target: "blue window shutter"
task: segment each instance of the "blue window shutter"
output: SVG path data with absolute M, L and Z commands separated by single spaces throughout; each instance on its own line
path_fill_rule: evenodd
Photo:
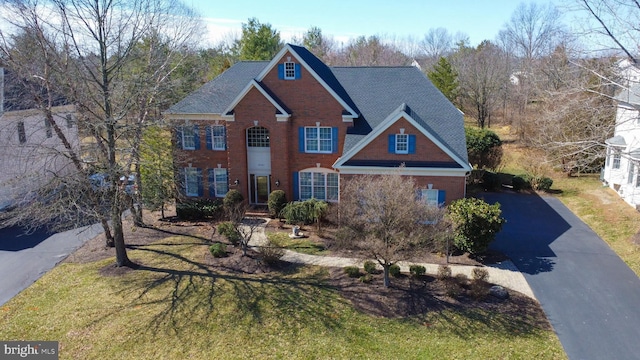
M 280 79 L 284 79 L 284 64 L 278 64 L 278 78 Z
M 415 192 L 416 199 L 420 201 L 421 199 L 422 201 L 422 193 L 421 189 L 416 189 Z
M 388 137 L 388 152 L 391 153 L 395 153 L 395 134 L 390 134 Z
M 301 68 L 300 64 L 295 64 L 295 79 L 300 79 L 301 77 Z
M 299 200 L 299 173 L 297 172 L 293 172 L 293 201 L 295 201 Z
M 224 145 L 224 150 L 227 150 L 227 137 L 226 126 L 224 126 L 223 129 Z
M 215 182 L 214 169 L 208 169 L 208 185 L 209 197 L 211 198 L 215 197 Z
M 416 150 L 416 135 L 409 135 L 408 138 L 408 153 L 411 154 L 415 154 Z
M 440 206 L 444 206 L 445 200 L 445 190 L 439 190 L 438 193 L 438 205 Z
M 304 127 L 299 127 L 299 152 L 304 153 L 305 151 L 305 132 Z
M 176 129 L 176 146 L 181 149 L 183 149 L 182 136 L 183 132 L 182 130 L 182 126 L 177 126 Z
M 200 148 L 200 144 L 199 129 L 198 125 L 194 125 L 193 127 L 194 131 L 194 144 L 195 150 L 199 150 Z
M 206 137 L 206 145 L 208 150 L 212 150 L 213 149 L 212 140 L 212 128 L 211 126 L 207 126 L 205 127 Z
M 332 127 L 332 153 L 338 153 L 338 128 L 336 127 Z
M 203 169 L 197 168 L 198 186 L 198 196 L 202 197 L 203 195 L 203 177 L 202 170 Z

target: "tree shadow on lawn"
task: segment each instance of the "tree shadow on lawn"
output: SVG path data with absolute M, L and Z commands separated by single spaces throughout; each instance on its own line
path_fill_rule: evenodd
M 291 278 L 286 275 L 296 275 L 298 266 L 288 267 L 282 272 L 255 275 L 238 272 L 217 271 L 206 262 L 194 261 L 175 253 L 145 246 L 136 249 L 151 252 L 160 257 L 171 258 L 171 262 L 180 261 L 179 268 L 192 268 L 188 270 L 179 270 L 174 268 L 140 264 L 135 269 L 123 270 L 109 266 L 103 269 L 103 274 L 111 274 L 120 275 L 132 272 L 153 272 L 154 276 L 133 276 L 125 278 L 125 287 L 119 291 L 124 294 L 137 293 L 130 306 L 160 305 L 162 309 L 154 315 L 151 324 L 154 331 L 161 331 L 167 323 L 171 324 L 170 328 L 178 334 L 183 326 L 190 327 L 192 322 L 199 322 L 205 325 L 220 312 L 218 306 L 228 306 L 227 301 L 234 301 L 236 309 L 235 313 L 240 319 L 259 324 L 265 324 L 265 316 L 281 319 L 280 323 L 295 326 L 304 326 L 290 321 L 300 318 L 317 320 L 325 328 L 334 329 L 340 326 L 340 322 L 326 315 L 331 313 L 336 300 L 329 287 L 324 281 L 325 277 L 315 272 L 299 278 Z M 183 322 L 185 318 L 191 319 L 189 324 Z
M 170 329 L 176 333 L 187 330 L 196 322 L 206 327 L 218 315 L 229 312 L 229 306 L 235 307 L 233 312 L 238 321 L 263 325 L 275 318 L 281 326 L 297 329 L 308 326 L 335 330 L 343 327 L 340 310 L 341 306 L 352 306 L 360 312 L 374 317 L 391 318 L 427 326 L 433 323 L 445 323 L 448 329 L 463 338 L 473 337 L 480 331 L 490 330 L 509 336 L 516 336 L 540 330 L 549 330 L 550 326 L 538 303 L 516 292 L 510 292 L 510 299 L 503 301 L 490 297 L 478 301 L 465 295 L 453 298 L 447 296 L 441 282 L 427 276 L 417 280 L 407 276 L 392 279 L 392 288 L 382 287 L 382 275 L 375 275 L 372 283 L 367 284 L 345 275 L 341 268 L 306 267 L 282 262 L 276 269 L 260 265 L 257 254 L 242 258 L 236 250 L 227 258 L 215 259 L 205 250 L 202 262 L 193 260 L 176 253 L 163 245 L 155 246 L 137 246 L 136 250 L 154 253 L 153 262 L 157 264 L 178 264 L 175 268 L 142 263 L 135 270 L 107 267 L 103 269 L 102 274 L 121 275 L 130 272 L 152 272 L 153 276 L 134 275 L 123 278 L 124 287 L 119 291 L 124 294 L 137 293 L 130 306 L 159 306 L 160 310 L 153 316 L 149 328 L 156 332 Z

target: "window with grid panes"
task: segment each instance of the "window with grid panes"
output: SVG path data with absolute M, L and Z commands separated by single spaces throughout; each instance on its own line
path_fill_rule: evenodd
M 284 78 L 287 79 L 295 79 L 296 74 L 295 73 L 295 63 L 291 62 L 285 62 L 284 65 Z
M 332 127 L 305 127 L 305 152 L 332 153 Z
M 247 143 L 249 147 L 270 147 L 269 132 L 267 128 L 261 127 L 253 127 L 247 130 Z
M 395 145 L 395 153 L 402 154 L 408 154 L 409 150 L 409 139 L 408 134 L 396 134 Z

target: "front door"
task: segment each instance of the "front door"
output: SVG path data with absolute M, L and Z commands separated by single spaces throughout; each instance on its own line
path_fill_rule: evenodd
M 255 204 L 267 204 L 270 191 L 270 175 L 262 175 L 250 174 L 250 203 Z
M 271 161 L 269 132 L 267 128 L 257 126 L 247 129 L 247 166 L 249 174 L 249 204 L 267 204 L 270 187 Z

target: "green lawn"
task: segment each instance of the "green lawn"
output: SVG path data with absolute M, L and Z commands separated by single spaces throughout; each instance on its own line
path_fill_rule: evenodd
M 517 320 L 479 310 L 462 312 L 440 311 L 409 319 L 382 319 L 359 313 L 331 287 L 326 285 L 327 270 L 319 267 L 302 267 L 290 273 L 258 276 L 215 272 L 203 263 L 207 249 L 205 242 L 185 237 L 172 237 L 128 252 L 131 258 L 145 266 L 118 276 L 105 276 L 100 270 L 115 261 L 111 259 L 85 264 L 61 264 L 9 302 L 0 308 L 0 340 L 59 340 L 61 359 L 380 359 L 557 359 L 565 357 L 556 335 L 551 331 L 523 326 Z
M 328 253 L 325 247 L 322 243 L 317 243 L 307 238 L 291 239 L 287 233 L 279 232 L 267 232 L 267 235 L 270 240 L 277 245 L 289 250 L 311 255 L 325 255 Z

